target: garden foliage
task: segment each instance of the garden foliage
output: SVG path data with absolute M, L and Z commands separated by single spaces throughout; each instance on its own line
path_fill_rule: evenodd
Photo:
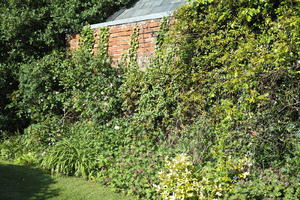
M 112 186 L 117 189 L 137 195 L 142 199 L 179 199 L 183 200 L 204 199 L 300 199 L 300 148 L 299 144 L 300 116 L 300 13 L 299 1 L 295 0 L 274 1 L 270 0 L 249 1 L 241 0 L 192 0 L 176 12 L 176 26 L 167 28 L 168 22 L 164 18 L 157 42 L 156 55 L 145 71 L 140 71 L 136 62 L 137 32 L 132 36 L 130 54 L 118 68 L 111 67 L 105 48 L 101 49 L 97 55 L 92 54 L 91 47 L 93 43 L 90 30 L 85 28 L 81 42 L 82 48 L 77 51 L 69 53 L 55 51 L 38 60 L 22 64 L 18 76 L 19 88 L 12 96 L 14 108 L 18 108 L 20 116 L 24 116 L 32 122 L 21 136 L 4 141 L 1 145 L 1 156 L 7 159 L 17 159 L 21 162 L 33 163 L 42 168 L 67 175 L 83 176 Z M 107 30 L 103 29 L 100 35 L 101 47 L 107 47 Z
M 12 133 L 18 130 L 22 132 L 24 128 L 30 123 L 26 117 L 17 115 L 17 108 L 11 106 L 13 95 L 18 88 L 19 82 L 18 77 L 21 63 L 30 63 L 50 53 L 54 50 L 62 49 L 66 49 L 66 38 L 80 31 L 85 24 L 90 23 L 98 23 L 105 20 L 110 15 L 121 7 L 129 4 L 132 0 L 92 0 L 88 1 L 76 0 L 69 0 L 65 1 L 57 0 L 50 1 L 44 0 L 39 1 L 33 0 L 0 0 L 0 7 L 0 73 L 1 77 L 0 80 L 0 98 L 0 132 Z M 30 65 L 27 65 L 27 70 L 31 70 Z

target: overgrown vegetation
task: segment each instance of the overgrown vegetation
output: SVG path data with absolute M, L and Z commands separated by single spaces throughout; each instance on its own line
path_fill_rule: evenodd
M 15 159 L 22 163 L 30 163 L 51 171 L 70 175 L 86 177 L 138 196 L 142 199 L 262 199 L 300 199 L 300 149 L 299 145 L 300 117 L 300 8 L 298 0 L 265 1 L 193 0 L 176 12 L 177 25 L 169 31 L 167 20 L 164 20 L 158 39 L 155 57 L 145 71 L 140 71 L 136 62 L 137 31 L 133 34 L 129 56 L 119 68 L 111 68 L 106 49 L 93 57 L 90 46 L 92 42 L 90 30 L 84 29 L 81 50 L 67 54 L 56 51 L 38 60 L 21 65 L 18 78 L 19 88 L 11 97 L 20 115 L 30 119 L 31 125 L 25 129 L 25 134 L 4 141 L 1 145 L 1 156 L 7 159 Z M 102 47 L 107 47 L 107 30 L 103 28 L 100 39 Z M 165 157 L 176 157 L 168 159 L 165 163 Z
M 39 1 L 29 0 L 2 0 L 0 3 L 0 68 L 0 92 L 0 133 L 0 137 L 18 131 L 22 132 L 25 127 L 31 124 L 30 119 L 17 115 L 18 109 L 11 106 L 14 93 L 18 88 L 19 82 L 20 66 L 24 63 L 30 63 L 45 56 L 55 50 L 65 51 L 66 45 L 66 38 L 80 31 L 85 24 L 90 23 L 98 23 L 104 20 L 121 7 L 129 4 L 132 0 L 92 0 L 88 1 L 76 0 L 69 0 L 65 1 L 57 0 L 51 1 L 43 0 Z M 31 70 L 29 65 L 27 70 Z

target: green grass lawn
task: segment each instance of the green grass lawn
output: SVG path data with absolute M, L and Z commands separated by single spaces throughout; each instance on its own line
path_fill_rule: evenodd
M 135 198 L 114 193 L 108 188 L 102 186 L 97 183 L 86 181 L 82 179 L 69 177 L 56 177 L 43 173 L 41 170 L 24 166 L 16 165 L 4 161 L 0 161 L 0 200 L 134 200 Z

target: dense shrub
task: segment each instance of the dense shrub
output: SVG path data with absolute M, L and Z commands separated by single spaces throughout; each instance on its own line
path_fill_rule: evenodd
M 16 132 L 20 129 L 24 128 L 27 124 L 27 120 L 21 120 L 17 115 L 17 111 L 16 109 L 9 106 L 11 102 L 12 94 L 16 87 L 17 87 L 16 74 L 16 66 L 14 65 L 5 64 L 0 62 L 0 117 L 0 139 L 4 137 L 4 136 L 8 136 Z
M 226 154 L 247 155 L 256 160 L 255 164 L 266 167 L 274 160 L 279 160 L 287 154 L 292 153 L 293 149 L 291 145 L 299 128 L 299 67 L 298 63 L 299 55 L 299 18 L 298 5 L 296 1 L 270 1 L 266 2 L 248 1 L 193 1 L 176 14 L 179 19 L 178 30 L 180 32 L 181 40 L 176 39 L 179 48 L 177 70 L 184 70 L 185 74 L 190 73 L 186 81 L 189 85 L 188 90 L 181 95 L 189 98 L 183 100 L 185 106 L 197 106 L 198 116 L 203 116 L 209 120 L 208 126 L 214 128 L 206 133 L 216 135 L 217 148 L 221 147 Z
M 286 169 L 265 169 L 267 170 L 257 172 L 256 174 L 251 177 L 246 181 L 242 181 L 237 183 L 237 188 L 233 191 L 231 195 L 227 195 L 229 199 L 299 199 L 300 197 L 299 185 L 300 179 L 299 174 L 286 174 Z
M 66 58 L 64 54 L 58 52 L 54 52 L 40 60 L 29 64 L 24 65 L 21 67 L 19 91 L 16 94 L 16 104 L 21 110 L 21 114 L 26 116 L 34 122 L 42 122 L 47 118 L 53 116 L 59 116 L 63 123 L 78 121 L 79 119 L 94 120 L 100 123 L 108 120 L 118 113 L 119 101 L 116 92 L 120 84 L 120 79 L 117 69 L 111 67 L 107 59 L 100 56 L 94 56 L 89 52 L 85 50 L 74 51 L 71 56 Z

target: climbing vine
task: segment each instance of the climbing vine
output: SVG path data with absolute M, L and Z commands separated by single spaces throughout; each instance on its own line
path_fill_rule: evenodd
M 84 26 L 82 30 L 80 35 L 81 35 L 79 42 L 80 43 L 80 47 L 86 49 L 90 51 L 92 51 L 92 50 L 94 46 L 95 41 L 94 37 L 94 33 L 92 29 L 91 30 L 90 25 L 85 25 L 87 26 Z
M 130 45 L 128 51 L 128 53 L 124 55 L 123 56 L 121 60 L 121 65 L 125 67 L 125 69 L 136 68 L 137 68 L 137 53 L 139 45 L 139 29 L 140 28 L 136 27 L 133 29 L 133 33 L 131 35 L 130 41 Z
M 99 37 L 98 52 L 99 56 L 104 57 L 108 55 L 108 42 L 110 31 L 109 33 L 109 29 L 108 27 L 104 27 L 99 30 Z
M 136 59 L 138 47 L 139 47 L 139 43 L 138 39 L 139 35 L 139 28 L 137 27 L 135 27 L 133 31 L 133 35 L 132 33 L 131 38 L 129 52 L 129 57 L 135 59 Z
M 163 17 L 161 21 L 161 22 L 158 33 L 157 32 L 156 45 L 156 52 L 160 50 L 165 41 L 167 32 L 169 31 L 170 27 L 170 22 L 168 18 L 167 17 Z

